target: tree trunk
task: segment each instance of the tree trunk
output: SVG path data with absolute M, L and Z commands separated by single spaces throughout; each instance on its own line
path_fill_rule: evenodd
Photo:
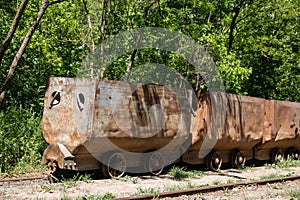
M 213 13 L 212 14 L 212 10 L 211 9 L 208 17 L 207 23 L 210 23 L 211 22 L 211 18 Z M 215 3 L 214 7 L 216 8 L 221 1 L 222 0 L 219 0 Z
M 15 74 L 16 68 L 21 57 L 24 52 L 26 47 L 40 22 L 45 12 L 49 5 L 50 5 L 64 1 L 65 0 L 61 0 L 50 2 L 48 1 L 50 0 L 43 0 L 42 5 L 35 20 L 27 33 L 20 47 L 13 60 L 11 65 L 6 79 L 3 85 L 2 91 L 0 95 L 0 108 L 3 108 L 3 101 L 11 83 L 12 79 L 13 78 Z
M 128 77 L 129 79 L 131 69 L 132 69 L 136 54 L 138 50 L 136 49 L 135 48 L 132 52 L 131 56 L 130 57 L 129 63 L 128 63 L 126 71 L 127 75 L 126 76 L 126 80 L 128 80 Z M 149 6 L 145 7 L 144 11 L 144 15 L 143 16 L 145 25 L 147 25 L 147 20 L 149 12 L 151 8 L 154 4 L 156 2 L 152 2 Z M 139 35 L 136 41 L 135 40 L 136 44 L 138 44 L 140 40 L 140 36 Z M 131 24 L 133 30 L 134 27 L 134 26 L 135 25 Z M 135 46 L 140 46 L 138 45 L 137 45 Z
M 104 70 L 103 66 L 104 62 L 104 45 L 105 33 L 106 17 L 106 12 L 108 4 L 108 0 L 104 0 L 103 2 L 103 6 L 102 15 L 100 31 L 101 37 L 100 36 L 101 41 L 100 48 L 101 64 L 100 68 L 101 66 L 99 77 L 100 80 L 103 80 L 104 76 Z
M 8 47 L 11 42 L 12 39 L 17 28 L 22 15 L 28 3 L 28 0 L 23 0 L 15 16 L 9 31 L 6 37 L 3 41 L 0 47 L 0 62 L 1 64 L 4 54 Z
M 230 26 L 229 39 L 227 53 L 230 53 L 231 50 L 233 45 L 234 37 L 234 31 L 235 27 L 237 24 L 237 18 L 240 12 L 243 8 L 244 4 L 244 2 L 242 2 L 234 8 L 234 15 L 231 22 Z
M 82 0 L 86 14 L 88 25 L 89 30 L 88 32 L 89 36 L 88 34 L 88 40 L 90 51 L 93 54 L 95 50 L 94 38 L 93 33 L 92 25 L 90 16 L 89 11 L 86 0 Z

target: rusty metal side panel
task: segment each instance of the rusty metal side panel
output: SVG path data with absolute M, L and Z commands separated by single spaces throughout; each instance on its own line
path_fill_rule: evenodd
M 274 101 L 269 100 L 265 100 L 265 110 L 264 125 L 264 129 L 263 133 L 262 144 L 266 142 L 271 140 L 272 138 L 272 124 L 274 120 Z
M 272 138 L 276 141 L 284 140 L 289 139 L 293 139 L 297 137 L 299 133 L 300 121 L 300 104 L 298 103 L 293 102 L 275 101 L 271 101 L 274 105 L 274 115 L 272 123 Z
M 242 96 L 232 94 L 218 93 L 213 93 L 209 96 L 207 93 L 201 100 L 199 100 L 197 117 L 198 125 L 197 132 L 193 134 L 193 143 L 204 138 L 207 133 L 214 134 L 207 136 L 213 139 L 219 140 L 224 142 L 224 145 L 230 145 L 229 141 L 246 142 L 254 140 L 259 140 L 262 138 L 264 125 L 264 99 L 256 98 L 252 97 Z M 212 106 L 215 106 L 215 110 L 219 112 L 215 116 L 216 119 L 212 119 Z M 196 121 L 192 124 L 195 125 Z M 225 114 L 220 112 L 226 112 Z
M 192 141 L 192 145 L 182 157 L 182 161 L 192 164 L 204 163 L 204 156 L 213 149 L 217 151 L 221 152 L 222 159 L 227 163 L 230 159 L 232 149 L 240 149 L 248 159 L 252 158 L 251 149 L 262 140 L 264 125 L 264 99 L 236 95 L 216 92 L 211 93 L 203 93 L 199 95 L 197 116 L 192 119 L 192 128 L 191 128 L 193 136 Z
M 188 136 L 189 132 L 189 117 L 182 116 L 182 112 L 188 111 L 190 115 L 190 104 L 188 103 L 180 104 L 179 98 L 185 99 L 185 102 L 190 102 L 189 97 L 186 92 L 173 91 L 176 89 L 170 89 L 161 86 L 145 85 L 116 81 L 100 81 L 97 87 L 94 123 L 94 133 L 93 137 L 133 137 L 140 138 L 161 137 Z
M 300 148 L 300 139 L 299 135 L 300 121 L 300 103 L 279 101 L 275 100 L 266 100 L 266 107 L 265 114 L 266 112 L 264 133 L 262 143 L 257 146 L 255 154 L 255 158 L 262 160 L 266 160 L 270 159 L 270 156 L 273 148 L 278 148 L 284 150 L 288 149 L 289 147 L 293 147 Z
M 207 134 L 209 126 L 211 121 L 210 116 L 210 101 L 208 95 L 208 94 L 201 93 L 198 98 L 197 107 L 195 114 L 196 115 L 191 118 L 191 126 L 192 140 L 192 144 L 203 141 L 204 138 Z M 194 146 L 193 146 L 194 148 L 196 147 Z
M 48 144 L 53 144 L 60 143 L 65 145 L 68 149 L 71 152 L 86 140 L 91 132 L 94 109 L 94 99 L 96 80 L 92 79 L 69 78 L 55 77 L 51 77 L 49 80 L 44 102 L 44 108 L 42 120 L 42 129 L 44 138 Z
M 231 94 L 227 94 L 227 104 L 225 126 L 223 132 L 223 134 L 228 141 L 237 141 L 246 142 L 254 140 L 259 140 L 262 138 L 264 125 L 264 108 L 265 104 L 264 99 L 256 98 L 252 97 L 242 96 Z

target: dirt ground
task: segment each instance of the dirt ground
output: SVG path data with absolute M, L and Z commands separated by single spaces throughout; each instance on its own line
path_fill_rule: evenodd
M 189 188 L 197 186 L 212 185 L 217 185 L 244 181 L 261 180 L 268 177 L 283 176 L 300 175 L 300 167 L 280 168 L 273 168 L 262 166 L 260 167 L 253 167 L 240 170 L 235 170 L 229 169 L 218 172 L 204 171 L 203 176 L 196 178 L 185 178 L 181 180 L 175 180 L 172 176 L 165 174 L 158 177 L 152 176 L 128 176 L 118 179 L 89 180 L 85 181 L 62 181 L 62 183 L 50 184 L 46 182 L 19 184 L 4 184 L 0 185 L 0 199 L 73 199 L 85 197 L 87 199 L 94 199 L 94 195 L 105 196 L 112 196 L 118 198 L 157 192 L 169 191 L 181 188 Z M 280 183 L 261 186 L 248 186 L 238 187 L 231 190 L 224 189 L 223 191 L 203 194 L 199 194 L 191 196 L 184 196 L 171 199 L 260 199 L 293 199 L 293 194 L 300 191 L 300 181 L 289 181 Z

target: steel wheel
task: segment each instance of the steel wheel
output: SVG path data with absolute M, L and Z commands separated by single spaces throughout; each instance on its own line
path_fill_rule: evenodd
M 207 155 L 206 160 L 206 167 L 211 170 L 216 171 L 218 171 L 220 168 L 222 164 L 222 160 L 221 156 L 218 152 L 212 151 L 214 152 L 209 153 L 209 155 Z
M 271 151 L 271 159 L 272 163 L 277 163 L 275 162 L 282 161 L 284 158 L 284 153 L 281 149 L 277 148 L 273 148 Z
M 123 176 L 126 171 L 126 159 L 124 154 L 117 152 L 112 154 L 111 154 L 108 158 L 106 165 L 103 165 L 102 168 L 102 172 L 105 177 L 116 178 Z
M 295 160 L 299 160 L 299 150 L 298 149 L 294 147 L 291 147 L 286 150 L 286 154 L 287 158 L 288 156 L 292 159 Z
M 165 161 L 163 156 L 162 154 L 158 152 L 155 152 L 151 154 L 148 159 L 145 160 L 145 170 L 150 173 L 157 176 L 162 173 L 162 172 L 164 168 Z
M 244 167 L 246 159 L 246 158 L 242 152 L 240 150 L 236 149 L 232 151 L 231 162 L 232 167 L 235 168 L 240 168 Z

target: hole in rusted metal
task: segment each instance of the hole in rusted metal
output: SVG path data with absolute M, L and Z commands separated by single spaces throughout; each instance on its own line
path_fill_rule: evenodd
M 49 107 L 50 109 L 54 106 L 58 105 L 59 104 L 61 99 L 60 94 L 60 92 L 56 91 L 54 91 L 51 95 L 53 98 L 51 102 Z
M 80 111 L 82 111 L 84 108 L 85 98 L 83 94 L 81 93 L 80 92 L 77 96 L 77 104 Z

